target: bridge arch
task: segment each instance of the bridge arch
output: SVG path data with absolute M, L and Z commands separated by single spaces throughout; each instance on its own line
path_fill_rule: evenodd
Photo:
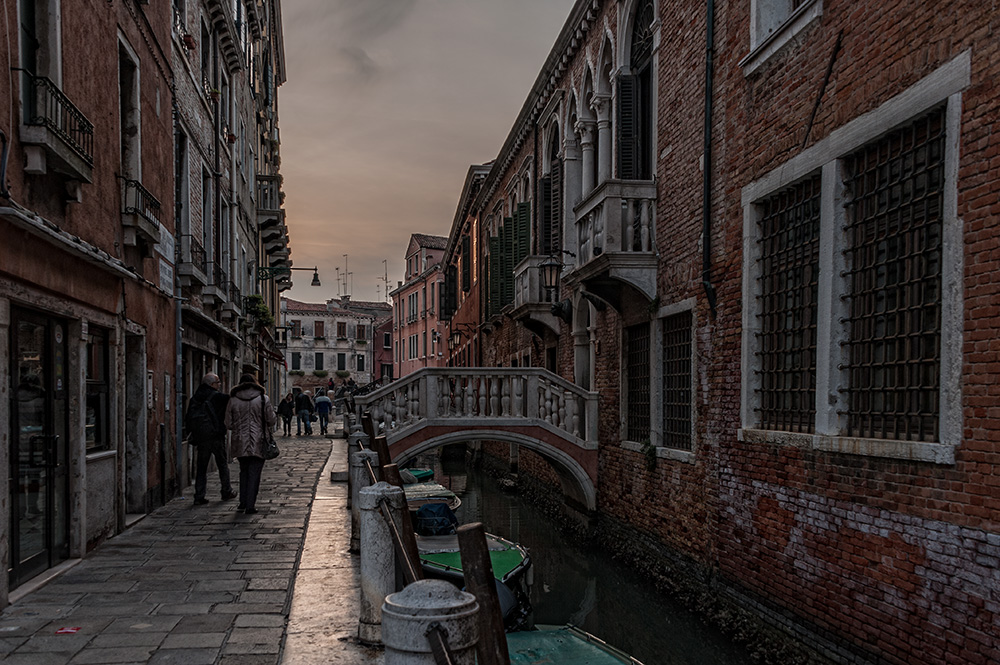
M 560 478 L 563 495 L 591 513 L 596 510 L 596 489 L 590 473 L 580 462 L 567 452 L 544 441 L 527 434 L 499 429 L 459 429 L 422 437 L 414 433 L 395 440 L 390 439 L 389 444 L 390 453 L 394 461 L 401 465 L 423 452 L 439 447 L 453 444 L 480 441 L 494 441 L 512 443 L 537 453 L 549 462 Z

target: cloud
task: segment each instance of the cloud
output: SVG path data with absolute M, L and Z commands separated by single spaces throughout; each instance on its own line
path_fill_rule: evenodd
M 356 80 L 361 83 L 366 83 L 374 79 L 379 73 L 380 67 L 368 54 L 364 49 L 356 46 L 345 46 L 338 51 L 348 65 L 351 73 Z

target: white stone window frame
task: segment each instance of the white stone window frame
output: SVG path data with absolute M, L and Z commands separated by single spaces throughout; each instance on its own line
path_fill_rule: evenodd
M 958 176 L 961 133 L 962 91 L 971 84 L 971 52 L 965 51 L 904 91 L 873 110 L 850 121 L 813 146 L 743 188 L 743 299 L 741 425 L 739 441 L 779 444 L 832 452 L 954 465 L 955 449 L 962 441 L 961 381 L 963 326 L 963 222 L 958 216 Z M 847 317 L 846 307 L 839 295 L 848 291 L 845 275 L 846 213 L 844 207 L 843 158 L 891 131 L 914 120 L 942 104 L 946 104 L 942 236 L 942 276 L 939 441 L 931 442 L 873 439 L 843 436 L 844 422 L 838 411 L 847 411 L 839 389 L 847 385 L 841 346 L 847 335 L 845 326 L 837 323 Z M 821 173 L 820 226 L 815 433 L 807 434 L 756 429 L 759 377 L 757 370 L 759 265 L 759 202 L 817 171 Z
M 743 68 L 744 75 L 749 75 L 765 63 L 806 27 L 822 16 L 823 8 L 823 0 L 807 0 L 797 8 L 791 9 L 791 0 L 751 0 L 750 15 L 750 53 L 740 61 L 739 66 Z M 775 15 L 784 15 L 783 19 L 764 20 Z M 770 31 L 766 25 L 770 23 L 776 25 Z
M 697 387 L 696 378 L 698 373 L 696 348 L 697 340 L 697 298 L 689 298 L 681 301 L 660 307 L 656 312 L 650 339 L 650 363 L 651 367 L 650 386 L 650 443 L 655 446 L 656 458 L 693 464 L 696 460 L 697 444 L 697 414 L 696 403 Z M 663 446 L 663 402 L 662 398 L 663 366 L 663 323 L 666 318 L 690 310 L 691 316 L 691 451 Z M 636 452 L 643 452 L 641 443 L 624 440 L 624 421 L 623 420 L 622 439 L 622 448 Z M 623 414 L 625 405 L 623 400 Z

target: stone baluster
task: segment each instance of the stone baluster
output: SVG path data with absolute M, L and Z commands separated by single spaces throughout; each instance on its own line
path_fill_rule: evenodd
M 502 388 L 501 399 L 501 416 L 509 417 L 511 412 L 511 383 L 514 377 L 501 377 L 500 379 Z
M 546 401 L 545 397 L 547 388 L 547 384 L 541 381 L 540 380 L 538 391 L 539 396 L 538 403 L 538 419 L 545 421 L 547 416 L 546 405 Z
M 633 251 L 636 234 L 635 223 L 636 217 L 634 201 L 630 200 L 626 200 L 624 210 L 623 226 L 624 226 L 623 244 L 622 251 Z
M 523 379 L 519 375 L 512 378 L 513 387 L 513 415 L 516 417 L 521 417 L 524 415 L 523 402 Z
M 559 402 L 558 413 L 559 420 L 558 425 L 559 428 L 565 431 L 567 430 L 567 403 L 569 395 L 568 391 L 564 391 L 557 393 L 558 401 Z
M 546 412 L 547 414 L 546 421 L 551 424 L 554 422 L 555 418 L 553 395 L 552 385 L 549 382 L 546 386 L 546 393 L 545 397 L 546 405 Z
M 652 201 L 643 199 L 641 202 L 641 251 L 652 251 L 651 234 L 653 220 L 652 219 L 653 214 Z
M 488 391 L 486 378 L 480 376 L 478 392 L 478 415 L 483 416 L 487 415 L 486 409 L 487 407 L 487 397 Z
M 408 422 L 412 422 L 419 419 L 419 392 L 417 383 L 415 382 L 410 384 L 409 389 L 409 394 L 408 415 L 407 413 Z
M 594 255 L 607 250 L 604 244 L 604 238 L 605 226 L 604 222 L 605 210 L 605 206 L 602 202 L 595 209 L 593 213 L 593 222 L 595 226 L 593 233 L 593 244 L 592 251 Z
M 395 421 L 397 426 L 402 424 L 404 421 L 406 405 L 406 397 L 403 390 L 396 390 L 394 393 L 394 401 L 396 409 L 396 416 Z
M 576 395 L 569 393 L 567 396 L 567 401 L 566 405 L 569 430 L 575 437 L 579 438 L 580 434 L 579 427 L 579 412 Z
M 466 382 L 465 389 L 465 416 L 470 416 L 474 415 L 475 403 L 475 398 L 474 391 L 472 386 L 473 378 L 469 377 Z
M 502 377 L 496 376 L 490 378 L 490 411 L 489 415 L 492 417 L 496 417 L 500 414 L 499 410 L 500 406 L 499 387 L 499 383 Z

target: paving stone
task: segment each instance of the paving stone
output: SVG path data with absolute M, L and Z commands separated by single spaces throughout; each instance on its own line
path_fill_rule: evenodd
M 103 648 L 148 646 L 155 647 L 159 646 L 166 637 L 168 633 L 164 632 L 145 632 L 123 633 L 113 633 L 107 632 L 95 637 L 88 645 L 88 647 L 99 647 Z
M 291 580 L 280 578 L 255 578 L 247 580 L 247 590 L 287 590 Z
M 89 648 L 79 653 L 69 661 L 70 665 L 99 665 L 148 661 L 154 651 L 154 647 L 120 647 L 118 648 Z
M 188 616 L 182 618 L 172 632 L 173 634 L 190 633 L 215 632 L 226 632 L 233 625 L 234 619 L 234 615 L 230 614 L 223 614 L 211 613 L 206 615 Z
M 286 621 L 286 617 L 282 615 L 268 614 L 241 614 L 236 617 L 235 623 L 236 627 L 242 628 L 255 627 L 284 627 Z
M 172 616 L 149 615 L 151 616 L 132 617 L 117 619 L 106 628 L 104 632 L 112 632 L 116 633 L 127 632 L 133 633 L 138 632 L 169 632 L 182 620 L 178 617 Z
M 219 655 L 219 649 L 171 649 L 157 651 L 148 661 L 149 665 L 213 665 L 216 661 Z
M 226 633 L 222 632 L 206 632 L 204 633 L 181 633 L 168 635 L 160 647 L 163 649 L 191 649 L 214 648 L 221 647 L 226 640 Z
M 184 603 L 182 604 L 168 604 L 162 605 L 157 609 L 156 614 L 163 615 L 183 615 L 206 614 L 212 609 L 212 604 L 208 603 Z
M 24 642 L 16 651 L 20 653 L 61 653 L 70 655 L 74 654 L 81 649 L 93 638 L 93 634 L 85 634 L 78 633 L 74 634 L 51 635 L 45 634 L 34 635 Z

